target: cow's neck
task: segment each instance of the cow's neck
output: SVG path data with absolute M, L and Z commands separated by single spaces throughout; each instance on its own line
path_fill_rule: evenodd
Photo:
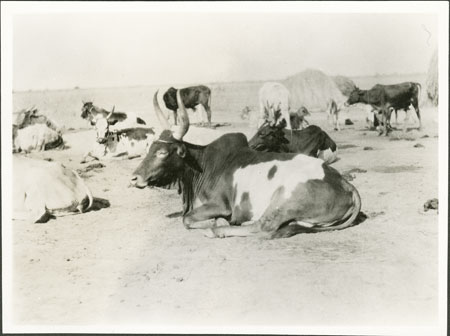
M 204 161 L 204 152 L 205 146 L 200 146 L 187 143 L 183 143 L 186 145 L 187 153 L 185 159 L 186 164 L 181 177 L 180 178 L 182 198 L 183 200 L 183 215 L 190 211 L 193 207 L 193 203 L 195 199 L 198 195 L 200 190 L 203 183 L 203 169 L 205 168 Z

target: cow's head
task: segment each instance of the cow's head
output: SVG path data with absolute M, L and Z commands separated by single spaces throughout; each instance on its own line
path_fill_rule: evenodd
M 163 95 L 163 100 L 167 108 L 173 111 L 175 111 L 178 109 L 177 98 L 176 99 L 178 90 L 174 89 L 176 88 L 170 87 Z
M 363 93 L 363 91 L 358 88 L 355 88 L 350 94 L 346 103 L 345 102 L 345 106 L 348 106 L 356 103 L 361 102 L 361 96 Z
M 280 123 L 276 125 L 267 121 L 259 128 L 257 132 L 249 142 L 249 147 L 253 149 L 258 151 L 273 152 L 289 152 L 287 145 L 290 142 L 286 138 L 283 130 L 286 126 L 286 121 L 283 119 Z
M 82 109 L 81 118 L 90 120 L 91 121 L 93 116 L 92 114 L 92 110 L 94 107 L 93 103 L 91 102 L 84 102 L 83 100 L 83 105 L 81 111 Z
M 107 140 L 110 132 L 109 131 L 109 125 L 113 124 L 116 122 L 111 122 L 110 119 L 114 111 L 115 107 L 113 107 L 112 110 L 106 117 L 101 114 L 98 114 L 92 117 L 91 124 L 95 127 L 97 140 L 98 143 L 102 144 L 106 143 Z
M 185 164 L 189 164 L 192 168 L 196 168 L 183 142 L 183 137 L 187 132 L 189 128 L 189 118 L 180 96 L 180 90 L 177 90 L 176 97 L 180 114 L 180 124 L 177 130 L 171 131 L 168 121 L 163 114 L 159 106 L 157 99 L 158 90 L 154 96 L 153 101 L 155 112 L 160 123 L 164 130 L 160 135 L 158 139 L 152 143 L 145 158 L 134 172 L 131 182 L 135 187 L 142 188 L 149 186 L 166 186 L 174 182 L 179 178 L 183 171 Z

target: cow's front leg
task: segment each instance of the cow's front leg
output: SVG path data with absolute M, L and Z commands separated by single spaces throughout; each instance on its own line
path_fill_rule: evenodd
M 184 226 L 188 229 L 204 229 L 216 227 L 216 226 L 229 225 L 228 221 L 227 221 L 222 217 L 228 217 L 231 215 L 231 211 L 228 210 L 221 206 L 214 204 L 205 204 L 201 206 L 192 210 L 183 217 L 183 222 Z

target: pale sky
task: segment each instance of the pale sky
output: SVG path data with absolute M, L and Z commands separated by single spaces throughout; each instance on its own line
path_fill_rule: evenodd
M 83 88 L 119 86 L 208 83 L 218 81 L 279 80 L 309 68 L 317 68 L 328 74 L 352 76 L 380 73 L 405 73 L 426 72 L 432 53 L 437 46 L 438 38 L 437 16 L 430 14 L 358 14 L 242 13 L 72 13 L 17 15 L 13 17 L 13 90 L 72 88 L 76 86 Z

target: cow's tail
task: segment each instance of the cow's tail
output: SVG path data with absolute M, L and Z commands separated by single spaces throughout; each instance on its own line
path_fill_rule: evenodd
M 348 183 L 352 188 L 352 197 L 353 205 L 347 212 L 344 216 L 344 218 L 348 218 L 342 223 L 337 225 L 333 225 L 325 227 L 314 227 L 309 230 L 312 232 L 318 232 L 338 230 L 344 229 L 350 227 L 354 222 L 359 214 L 361 207 L 361 199 L 359 193 L 356 188 L 352 185 Z
M 88 196 L 88 202 L 89 200 L 87 207 L 83 208 L 83 205 L 81 204 L 79 205 L 78 210 L 81 212 L 83 212 L 91 208 L 93 204 L 93 197 L 91 192 L 84 181 L 75 170 L 72 170 L 75 175 L 78 179 L 80 183 L 84 186 L 86 194 L 87 198 Z

